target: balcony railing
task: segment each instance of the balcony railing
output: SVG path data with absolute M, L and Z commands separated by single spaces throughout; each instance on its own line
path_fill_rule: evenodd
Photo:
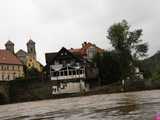
M 69 70 L 52 71 L 50 72 L 51 78 L 51 80 L 61 80 L 70 79 L 74 79 L 85 78 L 85 70 L 83 67 L 82 69 L 74 70 L 76 69 L 72 70 L 67 69 Z

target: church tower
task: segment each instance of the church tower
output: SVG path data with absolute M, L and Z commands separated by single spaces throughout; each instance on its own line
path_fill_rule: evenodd
M 30 39 L 27 43 L 27 50 L 28 54 L 34 58 L 35 60 L 36 58 L 36 53 L 35 46 L 35 42 L 34 41 Z
M 14 43 L 9 40 L 8 40 L 6 44 L 5 43 L 6 50 L 7 50 L 13 53 L 14 55 Z

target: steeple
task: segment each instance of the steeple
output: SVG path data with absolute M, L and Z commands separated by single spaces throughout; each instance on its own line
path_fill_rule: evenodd
M 36 54 L 35 43 L 30 37 L 30 39 L 27 43 L 27 50 L 28 54 L 36 59 Z
M 6 49 L 7 50 L 13 53 L 14 53 L 14 43 L 12 41 L 8 40 L 5 45 Z

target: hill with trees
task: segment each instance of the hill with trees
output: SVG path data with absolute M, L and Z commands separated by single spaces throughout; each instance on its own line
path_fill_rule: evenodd
M 147 79 L 157 79 L 158 76 L 160 76 L 160 51 L 157 52 L 152 56 L 141 61 L 140 68 L 143 73 L 144 73 L 144 77 Z

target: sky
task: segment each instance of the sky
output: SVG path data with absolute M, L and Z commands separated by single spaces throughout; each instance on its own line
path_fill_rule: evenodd
M 160 0 L 1 0 L 0 3 L 0 49 L 4 49 L 4 44 L 9 40 L 13 41 L 15 45 L 15 51 L 22 49 L 26 50 L 26 44 L 30 37 L 36 44 L 37 57 L 40 62 L 45 65 L 45 53 L 50 52 L 54 52 L 60 50 L 63 46 L 67 48 L 80 48 L 83 41 L 91 42 L 104 49 L 108 50 L 112 49 L 109 40 L 106 38 L 108 29 L 111 25 L 124 19 L 126 19 L 131 26 L 131 29 L 143 29 L 143 34 L 142 39 L 146 42 L 148 42 L 149 48 L 148 55 L 150 56 L 154 54 L 157 50 L 160 50 L 160 11 Z

